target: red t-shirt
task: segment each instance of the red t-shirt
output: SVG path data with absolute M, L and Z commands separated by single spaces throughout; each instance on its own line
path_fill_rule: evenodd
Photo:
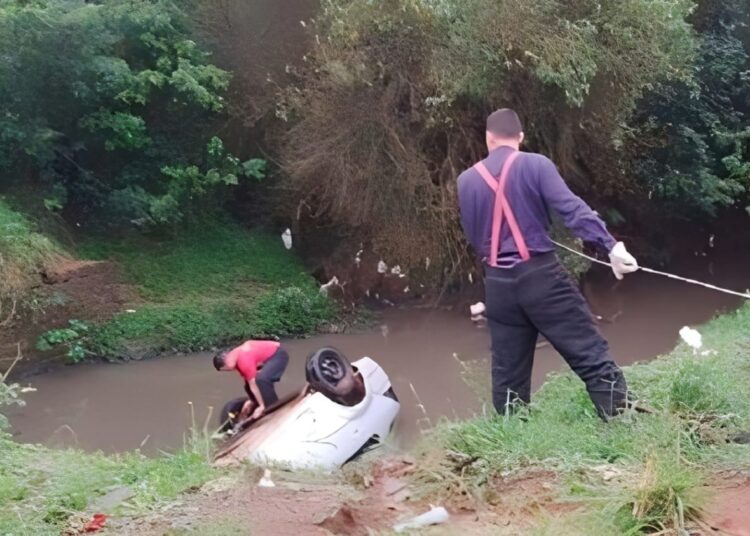
M 256 377 L 258 366 L 272 357 L 279 347 L 280 343 L 276 341 L 256 340 L 249 340 L 232 350 L 227 356 L 236 359 L 236 369 L 242 376 L 245 380 L 250 381 Z

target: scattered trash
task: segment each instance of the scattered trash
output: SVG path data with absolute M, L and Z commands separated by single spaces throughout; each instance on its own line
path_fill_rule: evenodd
M 428 271 L 431 263 L 431 261 L 430 257 L 426 257 L 425 260 L 425 271 Z
M 468 280 L 470 284 L 473 284 L 473 276 L 471 272 L 469 272 L 468 276 Z
M 397 265 L 391 268 L 391 274 L 395 275 L 399 275 L 401 274 L 401 270 L 400 265 Z
M 401 533 L 406 531 L 420 528 L 431 525 L 440 524 L 448 521 L 449 517 L 447 510 L 443 507 L 433 507 L 429 511 L 414 518 L 406 522 L 394 525 L 394 531 L 397 533 Z
M 286 249 L 289 250 L 292 248 L 292 235 L 291 231 L 288 227 L 281 235 L 283 243 Z
M 388 267 L 386 263 L 382 260 L 380 260 L 377 265 L 377 272 L 380 274 L 385 274 L 388 269 Z
M 37 388 L 35 388 L 31 386 L 27 386 L 22 388 L 21 387 L 20 393 L 24 394 L 25 393 L 37 392 Z
M 370 289 L 366 289 L 365 294 L 368 297 L 370 297 Z
M 138 312 L 134 309 L 126 309 L 126 313 L 132 314 Z
M 323 295 L 327 296 L 329 291 L 331 287 L 335 286 L 339 286 L 339 282 L 338 277 L 334 276 L 326 283 L 321 285 L 319 289 L 320 293 Z
M 361 249 L 355 254 L 355 258 L 354 261 L 357 267 L 358 269 L 361 263 L 361 256 L 363 252 L 363 249 Z
M 274 482 L 271 479 L 271 471 L 265 468 L 263 476 L 258 483 L 258 487 L 270 488 L 275 486 Z
M 691 328 L 687 326 L 685 326 L 679 330 L 679 334 L 683 341 L 687 344 L 692 348 L 694 353 L 702 347 L 702 336 L 698 331 Z
M 705 350 L 701 352 L 700 351 L 700 355 L 705 357 L 706 356 L 718 355 L 718 352 L 715 350 Z
M 407 285 L 408 286 L 404 287 L 403 292 L 405 293 L 409 293 L 410 291 L 410 287 Z
M 89 521 L 85 523 L 83 528 L 85 532 L 96 532 L 103 528 L 106 524 L 107 516 L 101 513 L 95 513 Z
M 710 248 L 714 248 L 714 245 L 715 235 L 711 234 L 709 238 L 709 246 Z
M 470 306 L 470 310 L 471 316 L 477 316 L 483 314 L 486 310 L 485 304 L 482 302 L 478 302 Z

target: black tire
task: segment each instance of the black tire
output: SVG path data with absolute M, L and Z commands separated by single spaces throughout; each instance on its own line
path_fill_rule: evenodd
M 354 372 L 351 365 L 342 353 L 332 347 L 324 347 L 310 354 L 306 362 L 306 379 L 314 390 L 323 394 L 331 400 L 338 401 L 350 394 L 355 387 Z

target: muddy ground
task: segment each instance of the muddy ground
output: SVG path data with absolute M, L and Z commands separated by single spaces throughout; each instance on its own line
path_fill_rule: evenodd
M 389 457 L 368 465 L 358 463 L 337 475 L 294 474 L 280 471 L 270 473 L 275 487 L 262 487 L 257 484 L 263 475 L 261 469 L 238 468 L 236 473 L 220 478 L 186 494 L 179 500 L 147 515 L 110 517 L 102 534 L 141 535 L 238 534 L 289 536 L 366 536 L 393 533 L 393 526 L 426 511 L 432 507 L 415 483 L 416 461 L 405 457 Z M 547 527 L 554 526 L 555 520 L 587 508 L 585 504 L 566 499 L 560 491 L 562 486 L 553 472 L 534 470 L 503 478 L 497 478 L 488 483 L 484 501 L 459 493 L 440 503 L 451 513 L 446 523 L 421 530 L 419 534 L 434 536 L 463 534 L 507 536 L 530 533 L 543 522 Z M 688 534 L 693 535 L 750 536 L 750 471 L 716 474 L 715 485 L 705 492 L 712 497 L 701 521 L 690 524 Z M 71 530 L 65 534 L 80 534 L 85 519 L 71 520 Z

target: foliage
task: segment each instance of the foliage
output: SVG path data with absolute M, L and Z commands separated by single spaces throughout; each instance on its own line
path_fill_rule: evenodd
M 368 241 L 379 254 L 412 268 L 430 257 L 436 270 L 449 274 L 468 264 L 456 214 L 455 177 L 484 154 L 482 129 L 485 113 L 501 105 L 517 108 L 526 124 L 528 148 L 549 154 L 574 186 L 602 199 L 630 193 L 636 187 L 621 167 L 622 149 L 636 103 L 647 92 L 677 80 L 690 85 L 695 44 L 688 17 L 694 4 L 687 0 L 617 0 L 562 3 L 551 0 L 471 0 L 394 0 L 386 2 L 327 0 L 316 23 L 320 38 L 296 87 L 288 93 L 277 114 L 291 123 L 281 153 L 295 196 L 289 201 L 289 212 L 315 206 L 302 216 L 347 228 L 353 247 Z
M 750 327 L 750 307 L 746 306 L 736 313 L 720 317 L 701 329 L 705 347 L 716 354 L 697 358 L 687 346 L 681 345 L 669 355 L 649 363 L 635 365 L 625 369 L 628 382 L 639 402 L 653 410 L 647 414 L 629 413 L 607 424 L 599 420 L 581 382 L 571 374 L 553 375 L 535 396 L 530 407 L 514 417 L 490 416 L 463 422 L 443 424 L 429 440 L 473 463 L 463 467 L 462 474 L 467 484 L 476 483 L 475 492 L 481 493 L 492 474 L 526 468 L 542 468 L 556 471 L 564 482 L 561 493 L 588 504 L 587 513 L 582 517 L 579 512 L 565 520 L 563 526 L 608 526 L 604 532 L 633 534 L 643 530 L 661 530 L 666 526 L 681 528 L 701 504 L 700 488 L 705 480 L 701 471 L 727 464 L 735 467 L 750 464 L 750 449 L 731 440 L 750 426 L 750 387 L 745 379 L 749 371 L 747 338 L 739 336 Z M 453 471 L 450 459 L 440 456 L 440 468 L 426 467 L 424 478 L 437 484 L 442 471 Z M 465 374 L 472 381 L 478 377 L 467 364 Z M 603 471 L 617 477 L 602 478 Z
M 62 255 L 61 248 L 45 236 L 37 232 L 32 224 L 26 217 L 10 208 L 4 200 L 0 197 L 0 327 L 7 320 L 11 319 L 15 310 L 15 305 L 22 297 L 41 272 Z
M 330 318 L 332 313 L 331 305 L 328 299 L 316 290 L 309 287 L 305 289 L 298 287 L 287 287 L 267 294 L 259 299 L 256 306 L 257 326 L 262 333 L 277 335 L 300 335 L 315 331 L 322 323 Z
M 31 182 L 46 191 L 44 205 L 82 223 L 94 215 L 110 224 L 179 222 L 201 200 L 205 210 L 214 196 L 246 175 L 260 177 L 256 162 L 243 164 L 223 149 L 222 141 L 211 135 L 213 123 L 225 106 L 222 94 L 227 87 L 230 75 L 208 62 L 208 57 L 191 38 L 188 20 L 179 3 L 163 0 L 88 2 L 83 0 L 26 2 L 18 0 L 0 1 L 0 167 L 4 171 L 0 183 L 5 188 Z
M 297 259 L 284 248 L 279 238 L 256 232 L 250 233 L 235 225 L 214 223 L 186 228 L 180 235 L 159 240 L 134 234 L 119 240 L 91 240 L 81 245 L 81 253 L 90 258 L 109 258 L 121 262 L 128 280 L 137 286 L 146 303 L 134 304 L 129 312 L 123 312 L 105 324 L 93 327 L 85 341 L 85 348 L 99 355 L 127 356 L 134 352 L 205 348 L 255 336 L 302 334 L 315 330 L 322 321 L 335 314 L 328 300 L 321 296 Z
M 747 115 L 750 111 L 750 93 L 747 89 L 747 81 L 750 70 L 750 42 L 745 29 L 750 21 L 750 13 L 744 3 L 734 1 L 719 3 L 704 1 L 694 17 L 694 24 L 702 30 L 697 39 L 698 43 L 694 78 L 689 81 L 676 81 L 651 93 L 639 103 L 633 134 L 631 167 L 652 199 L 659 201 L 659 210 L 666 208 L 673 214 L 693 219 L 696 213 L 714 215 L 719 208 L 730 206 L 748 198 L 745 194 L 750 184 L 750 130 L 747 126 Z
M 36 345 L 36 349 L 42 351 L 48 351 L 59 345 L 63 345 L 68 348 L 66 355 L 70 362 L 75 363 L 79 362 L 85 359 L 87 353 L 82 343 L 89 331 L 89 325 L 79 320 L 72 319 L 68 321 L 69 327 L 50 330 L 40 335 Z

